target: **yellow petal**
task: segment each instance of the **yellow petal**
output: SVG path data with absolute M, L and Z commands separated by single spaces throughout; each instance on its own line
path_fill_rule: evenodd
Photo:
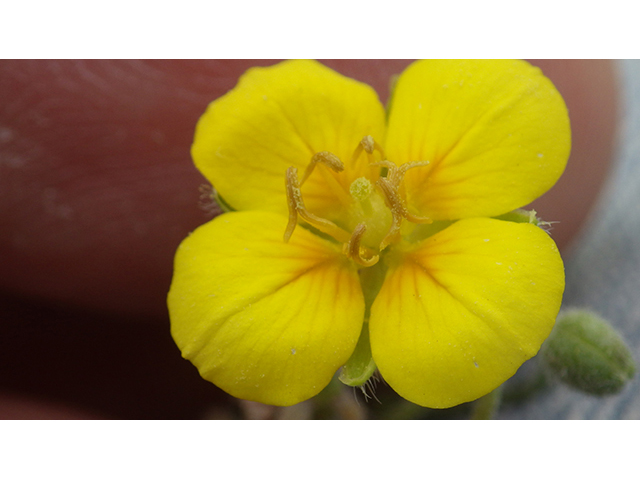
M 355 347 L 363 324 L 364 304 L 357 272 L 334 245 L 301 228 L 296 230 L 287 244 L 281 239 L 288 218 L 268 212 L 235 212 L 225 214 L 200 227 L 181 244 L 176 254 L 174 275 L 168 299 L 172 334 L 184 357 L 193 362 L 203 377 L 235 397 L 277 405 L 290 405 L 314 396 L 326 386 L 338 368 L 346 362 Z
M 411 169 L 405 179 L 408 203 L 417 213 L 438 220 L 466 218 L 477 216 L 496 216 L 527 204 L 547 191 L 558 179 L 564 170 L 570 149 L 570 130 L 567 110 L 562 98 L 553 85 L 538 69 L 523 61 L 495 60 L 430 60 L 413 63 L 399 78 L 393 97 L 386 142 L 388 158 L 398 164 L 414 161 L 430 161 L 430 166 Z
M 196 165 L 229 204 L 236 210 L 258 209 L 283 213 L 287 211 L 284 183 L 286 169 L 291 166 L 297 166 L 302 174 L 315 153 L 329 151 L 338 157 L 345 165 L 349 164 L 352 154 L 364 136 L 370 135 L 379 140 L 384 136 L 384 110 L 374 90 L 369 86 L 343 76 L 317 62 L 299 60 L 284 62 L 271 67 L 250 69 L 242 77 L 234 89 L 211 104 L 198 123 L 192 153 Z M 334 210 L 340 199 L 348 198 L 350 183 L 365 172 L 371 176 L 373 170 L 362 163 L 360 167 L 339 176 L 320 165 L 302 188 L 307 207 L 316 214 L 323 216 Z
M 543 230 L 530 224 L 519 224 L 491 219 L 465 219 L 456 223 L 393 258 L 384 284 L 372 307 L 369 326 L 373 357 L 384 379 L 402 396 L 415 403 L 431 408 L 445 408 L 476 399 L 491 391 L 513 375 L 523 362 L 535 355 L 552 328 L 561 302 L 564 285 L 563 265 L 555 244 Z

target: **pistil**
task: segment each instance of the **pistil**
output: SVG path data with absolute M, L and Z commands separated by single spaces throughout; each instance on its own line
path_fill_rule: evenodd
M 351 234 L 331 221 L 320 217 L 308 211 L 302 197 L 301 186 L 310 176 L 318 164 L 322 164 L 334 172 L 339 173 L 345 171 L 345 166 L 336 155 L 327 151 L 318 152 L 312 158 L 300 181 L 298 177 L 298 169 L 292 166 L 288 168 L 286 174 L 286 191 L 289 213 L 288 223 L 284 235 L 284 240 L 288 241 L 295 230 L 299 217 L 307 223 L 343 244 L 343 251 L 348 258 L 365 267 L 374 266 L 379 260 L 379 252 L 398 239 L 401 233 L 402 220 L 406 219 L 413 223 L 432 223 L 431 219 L 409 213 L 400 188 L 408 169 L 428 165 L 428 162 L 409 162 L 399 166 L 387 160 L 383 148 L 370 136 L 365 136 L 358 145 L 353 154 L 350 165 L 354 168 L 363 152 L 367 155 L 371 167 L 383 167 L 383 175 L 377 179 L 376 185 L 379 193 L 372 192 L 373 186 L 367 177 L 358 177 L 351 184 L 345 201 L 344 195 L 337 195 L 341 202 L 348 208 L 344 224 L 348 226 L 358 222 Z M 373 154 L 377 151 L 383 160 L 372 163 Z M 321 171 L 323 175 L 337 181 L 336 177 L 328 171 Z M 366 244 L 362 246 L 362 240 L 370 226 L 371 231 L 367 236 Z M 373 245 L 379 245 L 379 250 L 372 249 Z M 383 205 L 387 207 L 391 213 L 390 217 Z M 329 181 L 328 188 L 335 187 Z

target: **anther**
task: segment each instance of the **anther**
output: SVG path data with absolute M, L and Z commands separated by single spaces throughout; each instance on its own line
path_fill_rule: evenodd
M 297 224 L 298 215 L 305 221 L 322 232 L 331 236 L 341 242 L 348 242 L 350 239 L 350 234 L 330 221 L 317 216 L 309 212 L 306 208 L 303 200 L 297 175 L 297 168 L 292 166 L 287 169 L 286 176 L 286 192 L 289 211 L 289 220 L 283 237 L 285 242 L 289 240 L 294 231 Z
M 368 135 L 361 140 L 360 144 L 363 148 L 368 154 L 372 154 L 374 150 L 375 146 L 375 142 L 372 136 Z
M 367 135 L 360 141 L 353 154 L 351 159 L 351 163 L 354 164 L 361 154 L 363 150 L 366 152 L 369 157 L 369 161 L 371 161 L 371 157 L 374 151 L 378 151 L 383 161 L 386 159 L 385 153 L 381 146 L 376 142 L 371 135 Z
M 368 267 L 375 265 L 379 259 L 379 255 L 373 255 L 368 258 L 363 258 L 363 251 L 366 253 L 370 253 L 369 249 L 364 248 L 360 246 L 362 237 L 366 231 L 366 225 L 363 223 L 359 223 L 356 227 L 353 232 L 349 241 L 345 245 L 344 249 L 347 257 L 352 259 L 357 263 L 363 266 Z
M 336 172 L 342 172 L 344 169 L 344 165 L 337 156 L 330 152 L 326 151 L 322 151 L 317 153 L 312 157 L 311 161 L 307 167 L 303 176 L 302 180 L 300 182 L 300 186 L 304 184 L 315 168 L 316 164 L 320 163 L 325 165 L 331 169 Z

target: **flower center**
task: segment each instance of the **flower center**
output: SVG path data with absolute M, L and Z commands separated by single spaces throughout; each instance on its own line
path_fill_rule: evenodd
M 289 211 L 289 221 L 284 234 L 284 240 L 288 242 L 298 222 L 298 217 L 315 228 L 342 243 L 345 255 L 366 268 L 378 262 L 380 253 L 389 245 L 401 240 L 401 227 L 404 219 L 416 224 L 433 222 L 430 218 L 414 215 L 408 211 L 405 198 L 401 191 L 401 186 L 406 172 L 413 168 L 428 165 L 428 162 L 409 162 L 399 166 L 387 160 L 383 148 L 370 136 L 365 136 L 356 148 L 352 156 L 350 165 L 354 166 L 364 152 L 367 157 L 369 167 L 378 169 L 378 177 L 374 188 L 371 182 L 365 177 L 356 178 L 350 185 L 349 190 L 350 203 L 346 211 L 346 225 L 341 226 L 327 219 L 315 215 L 306 208 L 301 191 L 301 186 L 313 173 L 317 166 L 329 169 L 339 174 L 346 173 L 344 164 L 336 155 L 327 151 L 318 152 L 313 156 L 304 173 L 302 179 L 298 180 L 298 169 L 292 166 L 287 169 L 285 182 Z M 373 156 L 377 152 L 383 160 L 375 162 Z

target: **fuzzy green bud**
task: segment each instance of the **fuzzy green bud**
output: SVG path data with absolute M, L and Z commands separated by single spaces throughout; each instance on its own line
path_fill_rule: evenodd
M 590 394 L 599 395 L 607 395 L 619 392 L 635 373 L 635 362 L 627 346 L 615 330 L 604 320 L 589 310 L 570 310 L 559 317 L 551 334 L 543 346 L 542 357 L 546 365 L 565 383 Z

